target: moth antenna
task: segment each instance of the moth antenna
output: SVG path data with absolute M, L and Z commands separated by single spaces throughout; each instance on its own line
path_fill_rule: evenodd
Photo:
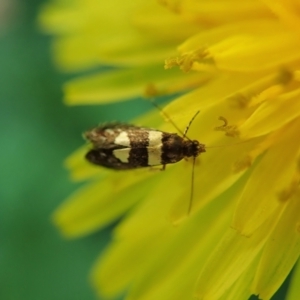
M 169 116 L 154 100 L 155 99 L 149 99 L 149 100 L 153 105 L 153 106 L 157 108 L 161 113 L 174 127 L 182 136 L 182 137 L 187 139 L 190 141 L 191 141 L 187 136 L 188 131 L 191 125 L 197 116 L 200 112 L 200 110 L 196 112 L 185 129 L 184 133 L 174 122 Z M 187 215 L 189 215 L 191 211 L 193 203 L 194 189 L 194 180 L 195 168 L 195 164 L 196 156 L 194 156 L 193 159 L 192 173 L 191 180 L 191 191 Z M 226 121 L 224 120 L 223 120 L 224 122 Z
M 201 111 L 197 111 L 193 117 L 190 121 L 184 132 L 183 137 L 186 138 L 184 137 L 188 138 L 186 135 L 192 123 L 196 117 L 200 112 Z
M 193 160 L 192 172 L 191 181 L 191 191 L 189 205 L 187 213 L 187 215 L 191 215 L 190 214 L 192 208 L 194 192 L 194 182 L 195 166 L 195 161 L 196 157 L 194 155 Z
M 184 132 L 178 127 L 165 111 L 152 99 L 149 99 L 149 100 L 161 113 L 174 127 L 183 137 L 184 138 L 188 138 L 186 139 L 191 140 L 187 137 L 187 133 L 192 123 L 196 117 L 199 113 L 201 111 L 197 111 L 193 117 L 190 121 Z
M 170 122 L 179 133 L 184 136 L 184 133 L 182 131 L 173 121 L 165 111 L 152 99 L 149 99 L 151 102 L 161 113 L 168 121 L 169 122 Z

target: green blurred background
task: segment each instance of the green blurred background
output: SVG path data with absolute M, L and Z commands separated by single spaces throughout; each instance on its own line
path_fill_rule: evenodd
M 42 35 L 37 31 L 36 16 L 39 5 L 43 1 L 0 0 L 0 71 L 0 107 L 1 153 L 0 157 L 1 179 L 1 187 L 0 192 L 1 206 L 1 278 L 0 299 L 5 300 L 38 299 L 42 300 L 65 299 L 96 299 L 88 281 L 88 272 L 93 262 L 109 238 L 105 231 L 82 240 L 65 241 L 51 223 L 50 216 L 56 207 L 75 189 L 75 185 L 70 182 L 67 173 L 62 166 L 63 159 L 82 142 L 80 133 L 84 128 L 89 111 L 64 107 L 61 100 L 62 96 L 61 85 L 65 78 L 59 76 L 51 62 L 50 53 L 50 38 Z
M 63 105 L 61 85 L 67 80 L 69 75 L 57 73 L 51 59 L 51 38 L 39 32 L 36 20 L 39 7 L 44 1 L 34 0 L 0 0 L 0 129 L 1 133 L 0 172 L 0 216 L 1 224 L 0 231 L 1 243 L 0 247 L 1 271 L 0 300 L 22 300 L 26 299 L 37 300 L 84 300 L 97 299 L 88 282 L 88 274 L 93 263 L 110 239 L 110 228 L 79 240 L 64 240 L 51 223 L 50 216 L 55 209 L 78 185 L 69 181 L 68 174 L 62 165 L 64 158 L 83 143 L 80 133 L 101 121 L 108 120 L 126 121 L 149 108 L 149 104 L 137 99 L 130 102 L 102 107 L 67 107 Z M 282 294 L 275 299 L 284 299 Z
M 38 10 L 43 1 L 35 0 L 0 0 L 0 130 L 1 134 L 0 173 L 0 214 L 1 225 L 0 229 L 1 243 L 0 247 L 1 271 L 0 300 L 37 299 L 41 300 L 96 299 L 94 292 L 89 285 L 88 276 L 91 266 L 109 239 L 109 228 L 91 236 L 78 240 L 64 240 L 51 223 L 50 216 L 55 209 L 77 186 L 69 180 L 67 171 L 63 167 L 63 160 L 74 150 L 83 143 L 80 133 L 103 120 L 127 120 L 145 109 L 146 105 L 140 101 L 133 101 L 135 110 L 127 110 L 128 114 L 124 115 L 124 104 L 102 107 L 66 107 L 62 102 L 62 83 L 68 79 L 68 75 L 58 74 L 51 60 L 51 38 L 40 33 L 36 21 Z

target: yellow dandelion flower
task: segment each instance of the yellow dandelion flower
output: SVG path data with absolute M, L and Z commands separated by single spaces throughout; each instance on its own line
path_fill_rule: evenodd
M 166 107 L 165 111 L 179 128 L 185 128 L 196 111 L 202 111 L 190 127 L 188 136 L 207 145 L 207 152 L 197 158 L 195 167 L 194 192 L 191 213 L 187 214 L 191 184 L 192 160 L 167 166 L 166 172 L 150 172 L 144 169 L 116 172 L 89 165 L 83 158 L 87 147 L 80 149 L 67 159 L 67 164 L 76 180 L 90 179 L 90 183 L 73 195 L 55 212 L 54 221 L 67 237 L 76 237 L 93 232 L 126 213 L 114 232 L 114 240 L 95 265 L 92 274 L 92 281 L 99 294 L 109 298 L 126 292 L 126 299 L 173 299 L 233 300 L 248 299 L 251 294 L 258 295 L 260 299 L 270 299 L 281 285 L 297 261 L 300 251 L 300 146 L 300 38 L 300 5 L 297 1 L 219 0 L 211 2 L 195 0 L 127 1 L 114 0 L 108 1 L 87 0 L 57 1 L 47 4 L 40 17 L 44 30 L 56 35 L 53 48 L 57 63 L 65 71 L 85 70 L 101 64 L 119 67 L 108 72 L 83 77 L 67 83 L 65 87 L 65 99 L 68 104 L 104 103 L 129 99 L 144 94 L 152 96 L 188 91 Z M 156 112 L 140 118 L 136 123 L 174 133 L 171 122 L 162 122 Z M 288 300 L 299 299 L 300 271 L 296 268 L 288 296 Z M 222 125 L 217 119 L 222 115 L 229 123 Z

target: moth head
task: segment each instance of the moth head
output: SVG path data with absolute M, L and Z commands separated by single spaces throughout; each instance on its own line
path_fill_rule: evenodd
M 185 155 L 188 157 L 196 157 L 200 154 L 204 152 L 206 152 L 205 145 L 200 143 L 199 141 L 195 140 L 187 140 L 186 143 L 186 151 Z

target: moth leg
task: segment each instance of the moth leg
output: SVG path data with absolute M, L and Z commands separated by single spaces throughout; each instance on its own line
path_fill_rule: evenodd
M 160 168 L 150 166 L 149 170 L 152 171 L 165 171 L 166 167 L 166 165 L 162 165 L 162 167 Z

